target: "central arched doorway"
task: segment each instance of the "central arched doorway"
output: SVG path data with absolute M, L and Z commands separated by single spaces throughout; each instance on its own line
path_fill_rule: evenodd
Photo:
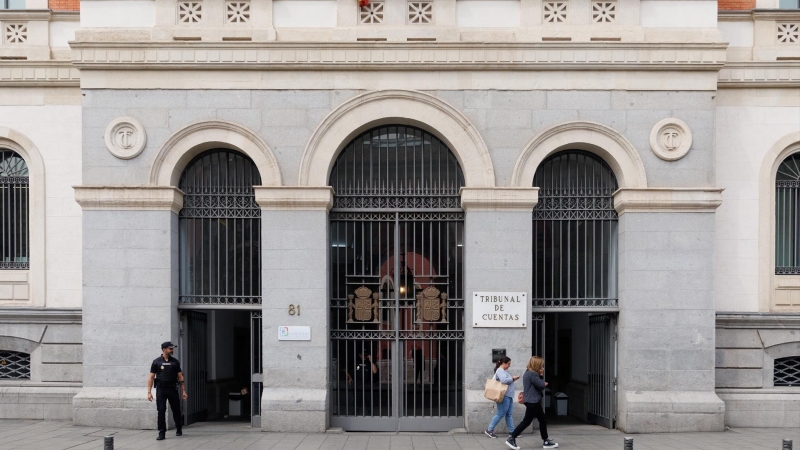
M 464 186 L 464 175 L 456 157 L 444 143 L 430 133 L 416 127 L 396 125 L 375 128 L 361 134 L 347 144 L 332 168 L 329 181 L 334 190 L 334 206 L 330 213 L 331 275 L 331 350 L 332 410 L 331 425 L 349 430 L 378 431 L 444 431 L 464 426 L 463 332 L 464 328 L 463 261 L 464 214 L 460 206 L 460 188 Z

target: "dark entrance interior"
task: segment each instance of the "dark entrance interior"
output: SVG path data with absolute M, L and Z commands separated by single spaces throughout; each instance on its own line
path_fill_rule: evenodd
M 544 353 L 545 363 L 545 379 L 549 384 L 545 401 L 545 408 L 549 418 L 554 424 L 581 423 L 597 424 L 614 429 L 616 418 L 616 365 L 617 357 L 616 334 L 616 313 L 560 312 L 535 315 L 534 353 Z
M 216 421 L 250 422 L 258 425 L 261 384 L 261 313 L 244 310 L 194 310 L 183 312 L 181 327 L 181 352 L 189 397 L 184 406 L 184 421 L 187 425 L 195 422 Z

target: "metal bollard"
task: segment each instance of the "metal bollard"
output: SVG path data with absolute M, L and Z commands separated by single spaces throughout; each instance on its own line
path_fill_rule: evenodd
M 633 438 L 631 437 L 625 437 L 624 440 L 624 450 L 633 450 Z
M 792 450 L 793 446 L 793 441 L 790 439 L 783 439 L 782 444 L 782 450 Z
M 103 450 L 114 450 L 114 437 L 112 436 L 105 436 L 104 439 L 104 446 Z

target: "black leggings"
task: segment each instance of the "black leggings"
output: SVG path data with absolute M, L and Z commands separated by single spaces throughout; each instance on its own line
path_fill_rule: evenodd
M 525 414 L 523 420 L 515 427 L 515 431 L 512 433 L 512 437 L 515 439 L 531 424 L 534 418 L 538 419 L 540 434 L 543 441 L 547 440 L 548 436 L 546 423 L 545 414 L 540 403 L 524 403 L 526 408 Z

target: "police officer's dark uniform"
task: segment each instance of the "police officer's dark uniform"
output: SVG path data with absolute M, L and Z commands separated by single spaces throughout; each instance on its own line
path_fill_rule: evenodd
M 166 418 L 166 404 L 169 403 L 174 419 L 178 436 L 182 435 L 182 426 L 181 399 L 178 387 L 178 375 L 181 371 L 180 363 L 177 359 L 170 356 L 166 361 L 162 355 L 155 359 L 151 366 L 150 373 L 155 374 L 156 399 L 158 415 L 158 424 L 159 436 L 163 437 L 167 431 Z M 170 342 L 166 342 L 162 344 L 162 349 L 175 346 Z

